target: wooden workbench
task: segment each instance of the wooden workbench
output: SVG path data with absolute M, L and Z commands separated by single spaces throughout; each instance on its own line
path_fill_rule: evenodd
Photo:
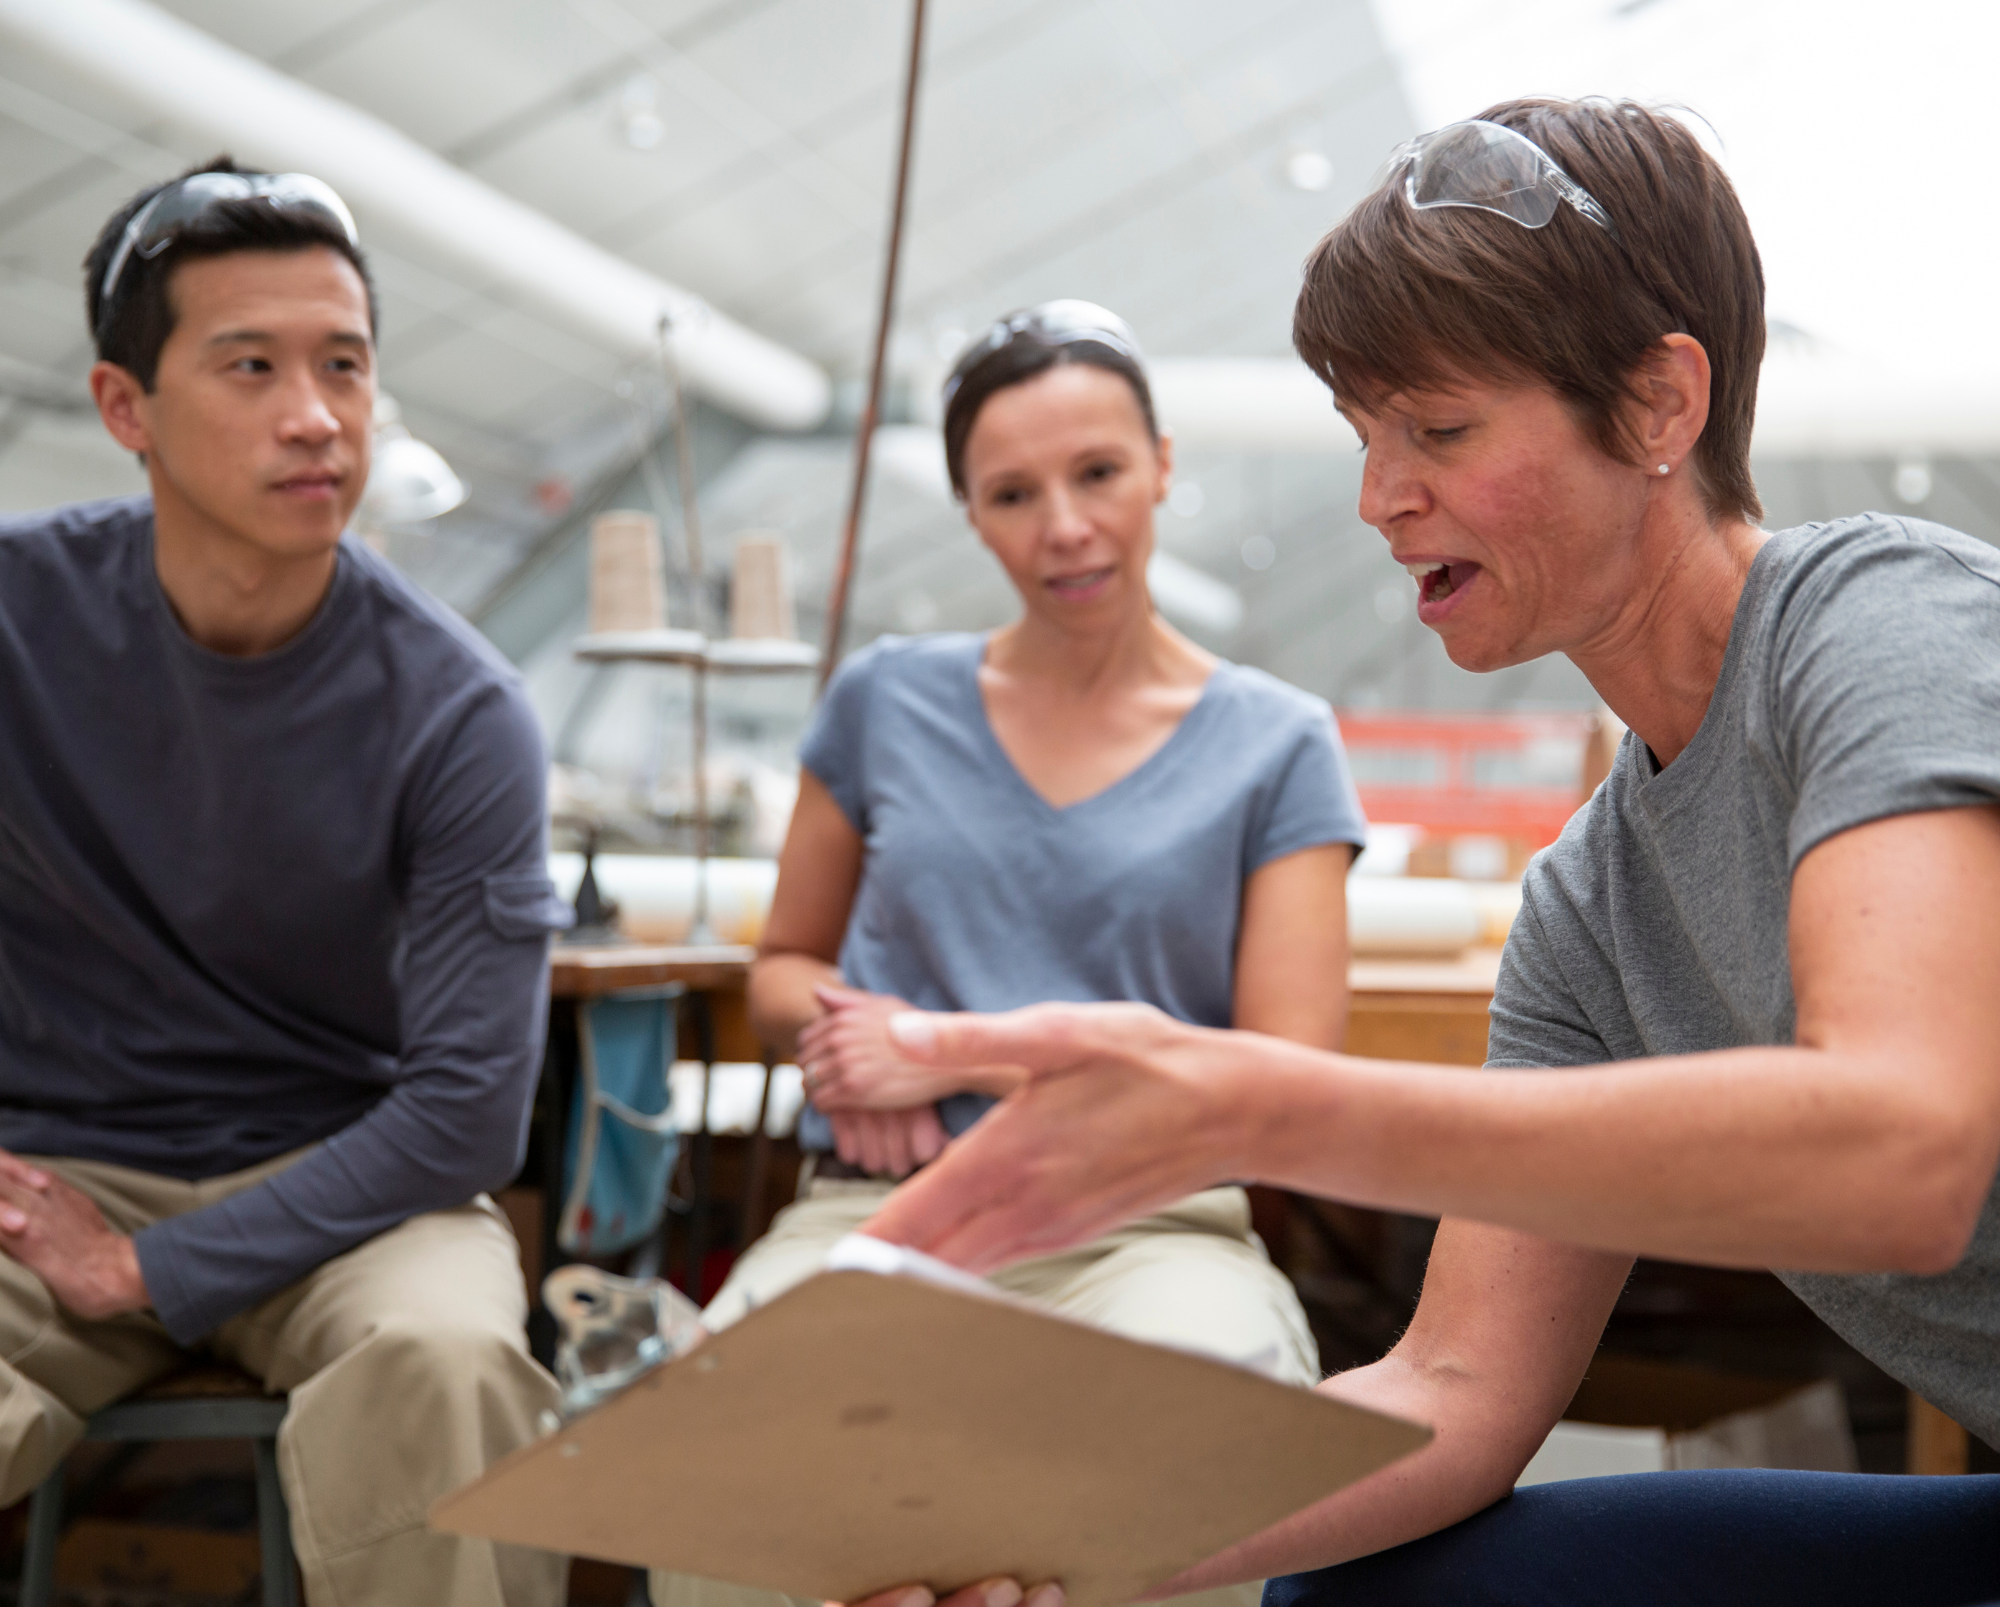
M 1347 1049 L 1366 1057 L 1478 1065 L 1484 1058 L 1488 1008 L 1498 967 L 1498 949 L 1476 949 L 1455 960 L 1356 960 L 1350 968 L 1351 1008 Z M 588 999 L 626 988 L 674 982 L 710 996 L 716 1059 L 754 1062 L 763 1056 L 747 1018 L 743 995 L 754 950 L 744 946 L 684 947 L 620 944 L 598 947 L 557 945 L 552 963 L 550 987 L 554 999 Z

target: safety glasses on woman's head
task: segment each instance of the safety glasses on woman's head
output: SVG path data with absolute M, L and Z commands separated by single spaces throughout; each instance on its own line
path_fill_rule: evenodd
M 262 199 L 274 208 L 313 215 L 340 231 L 351 245 L 359 245 L 353 218 L 337 194 L 321 180 L 304 174 L 254 174 L 211 172 L 193 174 L 164 187 L 132 216 L 106 268 L 99 296 L 100 311 L 108 316 L 115 289 L 132 255 L 150 259 L 162 253 L 181 232 L 221 203 Z
M 1046 345 L 1066 345 L 1088 342 L 1103 345 L 1137 363 L 1144 362 L 1135 335 L 1122 319 L 1099 305 L 1076 299 L 1058 299 L 1016 312 L 997 321 L 959 355 L 942 393 L 947 406 L 963 381 L 980 362 L 1024 336 Z
M 1388 172 L 1405 164 L 1404 193 L 1411 208 L 1420 211 L 1449 206 L 1470 207 L 1495 213 L 1533 230 L 1547 225 L 1564 202 L 1617 240 L 1617 230 L 1607 211 L 1538 146 L 1515 130 L 1482 119 L 1451 124 L 1406 143 L 1391 156 Z

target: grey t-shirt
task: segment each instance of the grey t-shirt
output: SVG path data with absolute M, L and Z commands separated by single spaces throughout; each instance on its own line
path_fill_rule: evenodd
M 1831 836 L 1880 817 L 2000 801 L 2000 551 L 1937 525 L 1870 514 L 1774 535 L 1756 557 L 1737 609 L 1714 697 L 1692 744 L 1663 771 L 1637 736 L 1627 735 L 1603 787 L 1526 874 L 1523 909 L 1507 945 L 1491 1017 L 1489 1064 L 1501 1068 L 1560 1066 L 1793 1042 L 1795 1015 L 1786 937 L 1791 876 L 1805 853 Z M 1835 1330 L 1896 1377 L 1988 1440 L 2000 1442 L 2000 1202 L 1991 1196 L 1962 1264 L 1941 1276 L 1778 1273 Z
M 1024 781 L 994 736 L 977 683 L 985 636 L 955 633 L 881 639 L 843 664 L 803 741 L 801 762 L 830 792 L 865 843 L 864 867 L 838 961 L 848 983 L 932 1010 L 1000 1011 L 1046 1001 L 1141 1001 L 1196 1025 L 1229 1026 L 1243 881 L 1262 864 L 1313 845 L 1364 842 L 1365 825 L 1328 705 L 1258 670 L 1222 663 L 1166 743 L 1143 764 L 1100 794 L 1055 809 Z M 941 1103 L 946 1128 L 961 1133 L 993 1102 L 965 1093 Z M 809 1106 L 799 1128 L 805 1148 L 831 1148 L 830 1124 Z
M 306 1156 L 261 1185 L 140 1232 L 136 1248 L 156 1312 L 175 1339 L 190 1342 L 327 1259 L 421 1211 L 460 1204 L 513 1175 L 522 1151 L 544 1020 L 548 930 L 566 919 L 546 876 L 543 746 L 516 675 L 477 634 L 361 545 L 343 541 L 330 591 L 305 629 L 273 653 L 223 657 L 195 645 L 175 619 L 154 572 L 151 503 L 141 497 L 0 520 L 0 1147 L 104 1161 L 185 1179 L 216 1178 L 316 1143 Z

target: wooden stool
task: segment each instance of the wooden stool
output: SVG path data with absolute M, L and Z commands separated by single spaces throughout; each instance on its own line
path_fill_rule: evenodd
M 285 1398 L 269 1396 L 253 1378 L 229 1366 L 194 1364 L 89 1417 L 83 1438 L 87 1441 L 149 1442 L 244 1438 L 253 1442 L 261 1556 L 261 1601 L 264 1607 L 297 1607 L 295 1568 L 289 1530 L 289 1516 L 278 1475 L 275 1438 L 288 1408 Z M 20 1607 L 53 1607 L 56 1552 L 62 1522 L 63 1470 L 59 1465 L 33 1493 L 19 1598 Z

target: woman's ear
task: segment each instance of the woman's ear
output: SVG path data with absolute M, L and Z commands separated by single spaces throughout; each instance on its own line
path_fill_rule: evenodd
M 1671 473 L 1690 455 L 1706 424 L 1710 402 L 1711 368 L 1704 348 L 1692 337 L 1678 332 L 1664 336 L 1641 361 L 1634 377 L 1634 434 L 1644 468 L 1655 473 L 1662 464 Z
M 1162 428 L 1155 439 L 1154 446 L 1160 474 L 1160 480 L 1156 504 L 1165 500 L 1171 489 L 1174 459 L 1174 442 L 1171 428 Z

